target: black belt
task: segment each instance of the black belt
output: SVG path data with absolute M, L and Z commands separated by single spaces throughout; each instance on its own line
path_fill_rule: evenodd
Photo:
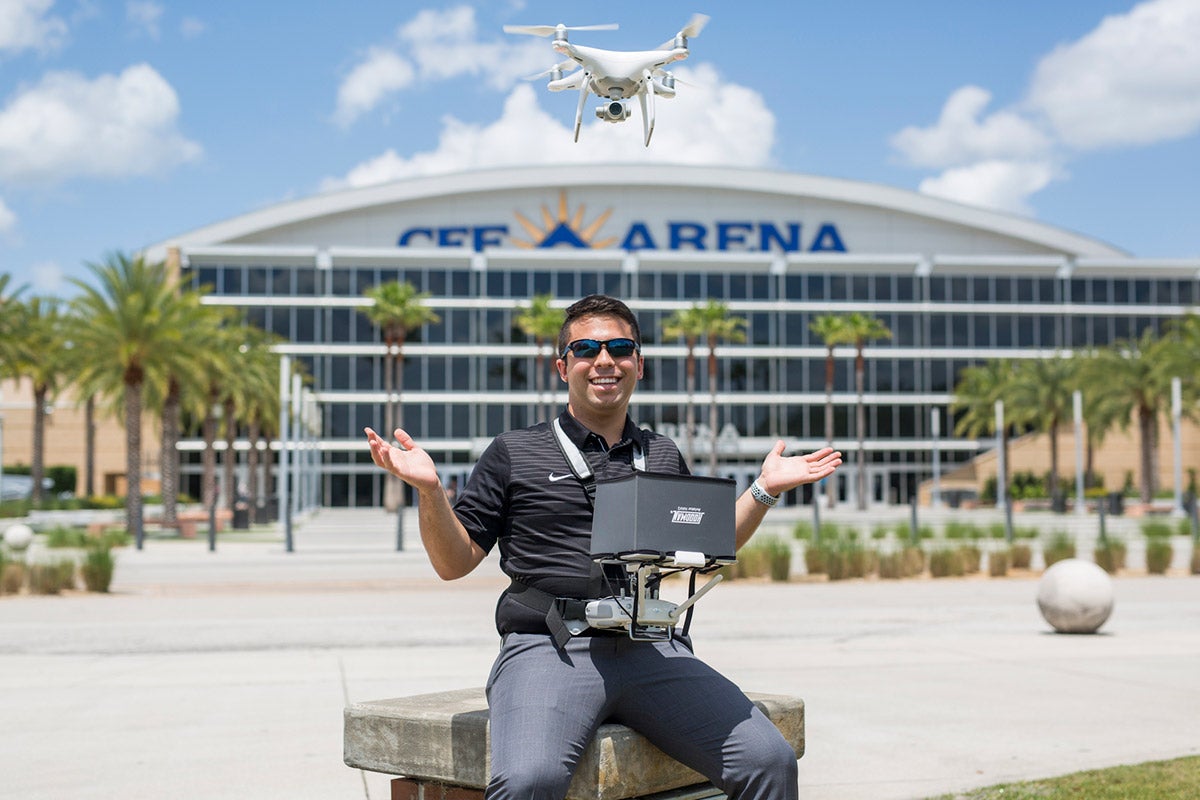
M 511 599 L 527 608 L 544 615 L 546 630 L 553 638 L 557 647 L 562 648 L 575 635 L 592 635 L 613 633 L 588 627 L 586 620 L 586 607 L 590 600 L 573 598 L 557 597 L 513 578 L 505 594 Z M 567 626 L 568 619 L 583 625 L 578 631 L 573 633 Z

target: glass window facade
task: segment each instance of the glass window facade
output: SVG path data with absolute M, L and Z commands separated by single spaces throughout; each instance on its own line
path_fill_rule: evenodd
M 857 398 L 853 348 L 838 347 L 831 358 L 811 324 L 820 315 L 860 312 L 881 320 L 893 335 L 867 344 L 863 378 L 866 454 L 881 501 L 905 501 L 930 472 L 930 412 L 938 408 L 946 419 L 949 396 L 962 369 L 998 355 L 1029 358 L 1043 352 L 1095 348 L 1157 329 L 1200 299 L 1195 270 L 1181 267 L 1177 274 L 1130 278 L 1130 269 L 1110 269 L 1106 275 L 1059 276 L 1054 269 L 958 270 L 942 265 L 923 275 L 919 264 L 880 258 L 878 266 L 796 263 L 705 262 L 703 269 L 627 259 L 623 267 L 605 266 L 566 253 L 551 266 L 538 263 L 522 269 L 511 253 L 493 263 L 483 254 L 470 263 L 424 263 L 399 251 L 359 263 L 343 258 L 332 265 L 294 258 L 266 264 L 260 252 L 245 260 L 184 254 L 183 278 L 189 286 L 208 288 L 211 302 L 239 307 L 250 321 L 282 336 L 309 367 L 322 418 L 320 501 L 328 505 L 374 505 L 382 497 L 381 478 L 363 458 L 362 427 L 382 425 L 384 396 L 381 336 L 365 317 L 363 291 L 389 280 L 409 281 L 428 295 L 439 320 L 411 333 L 405 348 L 404 424 L 448 473 L 465 479 L 474 458 L 490 438 L 511 427 L 534 423 L 547 405 L 557 411 L 566 400 L 548 345 L 539 349 L 515 324 L 524 302 L 535 293 L 551 294 L 562 307 L 587 293 L 607 293 L 625 299 L 639 316 L 646 350 L 646 375 L 631 413 L 641 423 L 681 439 L 689 392 L 684 343 L 662 339 L 662 320 L 687 303 L 717 298 L 745 322 L 745 342 L 718 344 L 715 378 L 709 373 L 707 345 L 697 347 L 694 393 L 698 469 L 703 472 L 713 427 L 709 409 L 715 401 L 721 473 L 748 480 L 775 439 L 785 437 L 805 450 L 821 446 L 831 417 L 835 444 L 852 455 L 858 435 L 854 410 Z M 947 467 L 974 454 L 968 446 L 941 450 Z

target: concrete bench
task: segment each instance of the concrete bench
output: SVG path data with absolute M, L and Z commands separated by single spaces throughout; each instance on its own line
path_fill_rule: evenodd
M 347 766 L 397 776 L 391 783 L 393 800 L 481 800 L 489 776 L 488 713 L 484 689 L 478 688 L 351 704 L 344 710 L 344 760 Z M 624 800 L 628 798 L 653 798 L 657 800 L 696 800 L 725 797 L 700 775 L 663 754 L 641 735 L 623 725 L 605 724 L 600 728 L 577 768 L 566 800 Z M 804 754 L 804 704 L 799 698 L 754 693 L 748 696 L 782 732 L 799 757 Z

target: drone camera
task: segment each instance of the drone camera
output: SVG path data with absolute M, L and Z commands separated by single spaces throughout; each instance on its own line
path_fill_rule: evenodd
M 598 118 L 604 121 L 615 123 L 628 119 L 632 112 L 628 105 L 620 100 L 612 100 L 606 104 L 597 107 L 595 111 Z

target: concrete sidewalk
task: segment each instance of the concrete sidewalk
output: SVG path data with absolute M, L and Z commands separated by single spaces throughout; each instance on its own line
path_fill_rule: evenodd
M 470 577 L 447 585 L 434 576 L 412 533 L 409 552 L 394 552 L 394 519 L 375 511 L 326 511 L 296 528 L 296 552 L 284 553 L 281 536 L 222 538 L 213 554 L 203 541 L 149 541 L 143 551 L 121 552 L 112 594 L 0 599 L 1 796 L 19 798 L 387 798 L 388 777 L 348 769 L 341 761 L 342 709 L 347 702 L 482 685 L 498 645 L 491 618 L 496 596 L 505 584 L 493 555 Z M 808 751 L 800 763 L 801 796 L 820 800 L 918 798 L 1004 781 L 1045 776 L 1089 768 L 1200 753 L 1200 577 L 1117 578 L 1115 612 L 1098 636 L 1053 635 L 1036 609 L 1037 578 L 769 583 L 737 582 L 719 587 L 699 603 L 693 626 L 698 652 L 747 690 L 796 695 L 806 700 Z

